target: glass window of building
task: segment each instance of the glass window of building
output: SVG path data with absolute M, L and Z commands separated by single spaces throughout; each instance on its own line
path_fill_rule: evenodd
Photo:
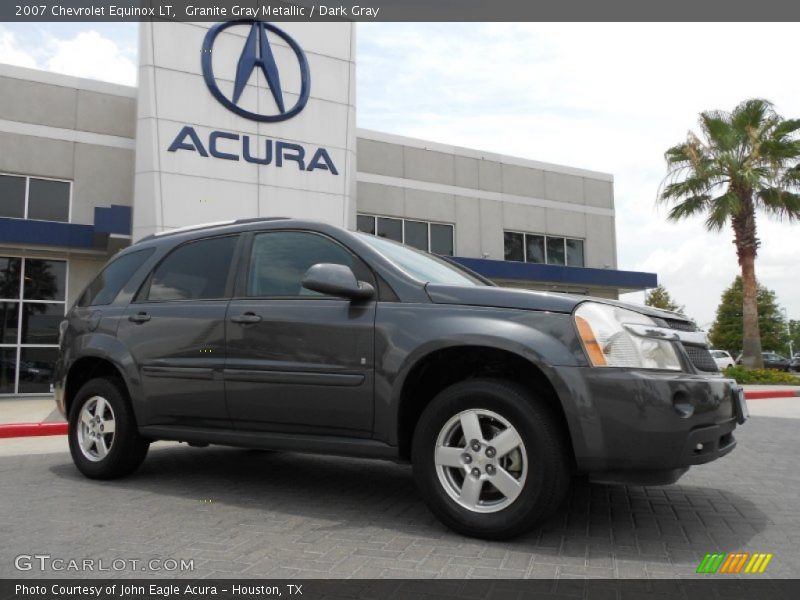
M 5 175 L 0 175 L 0 217 L 25 218 L 26 178 L 22 177 Z
M 454 228 L 452 224 L 428 222 L 419 220 L 383 217 L 373 215 L 359 214 L 357 218 L 357 231 L 381 237 L 402 243 L 420 250 L 440 255 L 454 256 Z
M 16 175 L 0 174 L 0 217 L 18 218 L 64 222 L 70 222 L 71 182 L 65 181 L 46 179 Z
M 0 257 L 0 394 L 50 394 L 54 367 L 58 352 L 59 323 L 64 319 L 66 299 L 67 263 L 63 261 L 15 257 Z
M 584 240 L 580 239 L 506 231 L 504 235 L 504 252 L 505 260 L 576 267 L 584 267 Z
M 569 266 L 584 267 L 584 241 L 579 239 L 571 239 L 566 239 L 567 265 Z

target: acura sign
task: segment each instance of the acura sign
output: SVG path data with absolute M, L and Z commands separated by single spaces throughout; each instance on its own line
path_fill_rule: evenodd
M 288 120 L 300 113 L 306 105 L 310 96 L 311 77 L 308 61 L 302 49 L 294 39 L 274 25 L 265 22 L 240 20 L 220 23 L 210 28 L 203 41 L 201 65 L 204 79 L 210 92 L 222 106 L 244 118 L 255 121 L 270 123 Z M 326 170 L 333 175 L 339 175 L 327 149 L 319 147 L 310 149 L 300 144 L 268 139 L 260 142 L 250 136 L 226 131 L 212 131 L 206 141 L 201 140 L 194 127 L 186 125 L 178 133 L 168 148 L 169 153 L 183 150 L 195 152 L 202 158 L 209 157 L 234 161 L 242 160 L 253 164 L 282 166 L 288 162 L 302 171 Z M 213 67 L 213 53 L 215 43 L 220 33 L 232 27 L 248 27 L 249 31 L 236 66 L 232 93 L 228 96 L 221 90 Z M 287 107 L 278 67 L 269 40 L 270 34 L 280 38 L 291 48 L 299 66 L 300 76 L 300 93 L 292 105 Z M 277 110 L 273 113 L 263 113 L 245 109 L 239 104 L 243 93 L 257 68 L 263 75 Z

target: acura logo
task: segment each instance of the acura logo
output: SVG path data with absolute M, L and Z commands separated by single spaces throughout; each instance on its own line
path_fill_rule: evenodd
M 210 28 L 204 39 L 202 51 L 202 71 L 207 86 L 216 99 L 228 109 L 241 116 L 252 120 L 264 122 L 276 122 L 290 119 L 302 111 L 308 101 L 310 89 L 310 74 L 307 58 L 296 41 L 283 31 L 271 24 L 262 21 L 239 20 L 220 23 Z M 250 30 L 236 67 L 232 97 L 226 96 L 220 89 L 213 71 L 213 48 L 218 35 L 229 28 L 239 26 L 249 26 Z M 293 106 L 287 108 L 281 84 L 280 74 L 269 41 L 269 36 L 277 36 L 285 41 L 293 51 L 299 64 L 301 79 L 301 87 L 299 96 Z M 258 67 L 264 76 L 278 111 L 272 114 L 263 114 L 250 111 L 239 106 L 239 102 L 254 72 Z

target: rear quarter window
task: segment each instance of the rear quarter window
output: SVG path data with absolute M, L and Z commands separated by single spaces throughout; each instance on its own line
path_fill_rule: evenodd
M 111 304 L 125 285 L 139 268 L 150 256 L 154 252 L 153 247 L 139 251 L 131 252 L 112 260 L 90 284 L 80 298 L 77 306 L 94 306 Z

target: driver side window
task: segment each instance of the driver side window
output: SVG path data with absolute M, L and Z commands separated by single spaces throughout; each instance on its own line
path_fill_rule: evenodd
M 370 270 L 365 264 L 337 242 L 316 233 L 293 231 L 278 231 L 257 234 L 253 239 L 247 284 L 246 295 L 250 297 L 280 297 L 321 296 L 321 294 L 303 287 L 302 281 L 308 269 L 317 263 L 328 263 L 344 265 L 352 269 L 357 279 L 374 284 L 374 279 Z

